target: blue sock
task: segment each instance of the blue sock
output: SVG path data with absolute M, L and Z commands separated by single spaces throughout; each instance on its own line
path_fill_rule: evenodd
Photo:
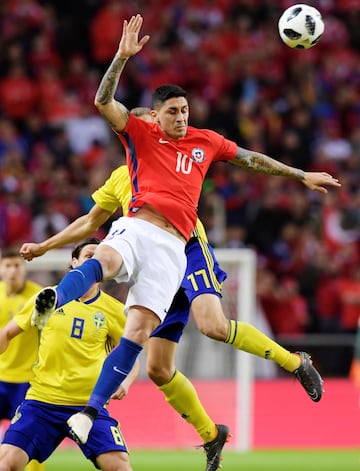
M 73 300 L 77 299 L 86 293 L 94 283 L 102 281 L 103 277 L 103 271 L 100 262 L 96 259 L 93 258 L 86 261 L 80 266 L 69 271 L 64 277 L 56 288 L 57 294 L 57 303 L 56 307 L 60 307 Z
M 128 339 L 123 337 L 120 341 L 119 345 L 108 355 L 103 364 L 102 370 L 88 402 L 87 407 L 95 408 L 98 413 L 101 409 L 110 398 L 131 370 L 139 354 L 143 348 L 142 346 Z

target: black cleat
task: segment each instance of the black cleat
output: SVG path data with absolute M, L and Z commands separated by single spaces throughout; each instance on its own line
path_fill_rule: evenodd
M 31 319 L 31 325 L 36 327 L 41 330 L 45 325 L 52 312 L 54 312 L 56 308 L 57 298 L 57 294 L 55 289 L 51 287 L 46 287 L 41 290 L 37 295 L 35 299 L 35 307 Z
M 292 372 L 303 387 L 312 401 L 316 402 L 320 402 L 323 392 L 323 381 L 319 373 L 313 365 L 310 355 L 305 352 L 295 352 L 300 356 L 301 360 L 301 364 L 298 369 Z
M 206 471 L 215 471 L 222 466 L 220 464 L 222 450 L 225 444 L 228 440 L 230 436 L 229 429 L 226 425 L 218 425 L 217 423 L 218 434 L 215 439 L 202 445 L 205 451 L 207 459 Z

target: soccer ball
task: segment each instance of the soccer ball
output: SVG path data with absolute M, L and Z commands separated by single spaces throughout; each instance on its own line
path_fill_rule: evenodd
M 296 4 L 286 9 L 281 16 L 278 23 L 279 34 L 284 43 L 291 48 L 304 49 L 308 49 L 314 46 L 320 39 L 325 28 L 320 12 L 314 7 L 304 4 Z

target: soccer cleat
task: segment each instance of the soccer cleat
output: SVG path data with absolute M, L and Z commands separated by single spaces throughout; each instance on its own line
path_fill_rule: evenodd
M 202 445 L 205 451 L 207 459 L 206 471 L 215 471 L 222 466 L 220 464 L 222 450 L 225 444 L 228 440 L 230 436 L 229 429 L 226 425 L 221 425 L 215 424 L 218 430 L 218 434 L 215 439 Z
M 35 299 L 35 308 L 31 317 L 31 325 L 36 327 L 40 330 L 44 327 L 47 321 L 51 314 L 55 311 L 56 307 L 57 299 L 57 294 L 55 289 L 51 287 L 46 287 L 41 290 L 37 295 Z
M 70 428 L 70 434 L 77 444 L 84 444 L 87 442 L 89 434 L 93 424 L 93 419 L 87 414 L 83 412 L 79 412 L 71 416 L 67 421 L 67 423 Z
M 310 355 L 305 352 L 295 352 L 300 356 L 301 360 L 301 365 L 293 373 L 305 390 L 313 402 L 319 402 L 322 396 L 323 392 L 323 381 L 319 373 L 313 365 Z

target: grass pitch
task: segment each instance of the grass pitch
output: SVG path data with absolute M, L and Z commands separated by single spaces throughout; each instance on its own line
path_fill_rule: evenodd
M 223 471 L 320 471 L 360 471 L 360 448 L 357 450 L 282 450 L 254 451 L 247 453 L 239 453 L 232 451 L 224 451 Z M 198 471 L 203 471 L 205 467 L 205 454 L 199 450 L 133 450 L 131 454 L 131 461 L 134 471 Z M 63 471 L 67 469 L 73 471 L 88 471 L 96 469 L 77 449 L 63 449 L 55 452 L 46 463 L 46 471 Z

